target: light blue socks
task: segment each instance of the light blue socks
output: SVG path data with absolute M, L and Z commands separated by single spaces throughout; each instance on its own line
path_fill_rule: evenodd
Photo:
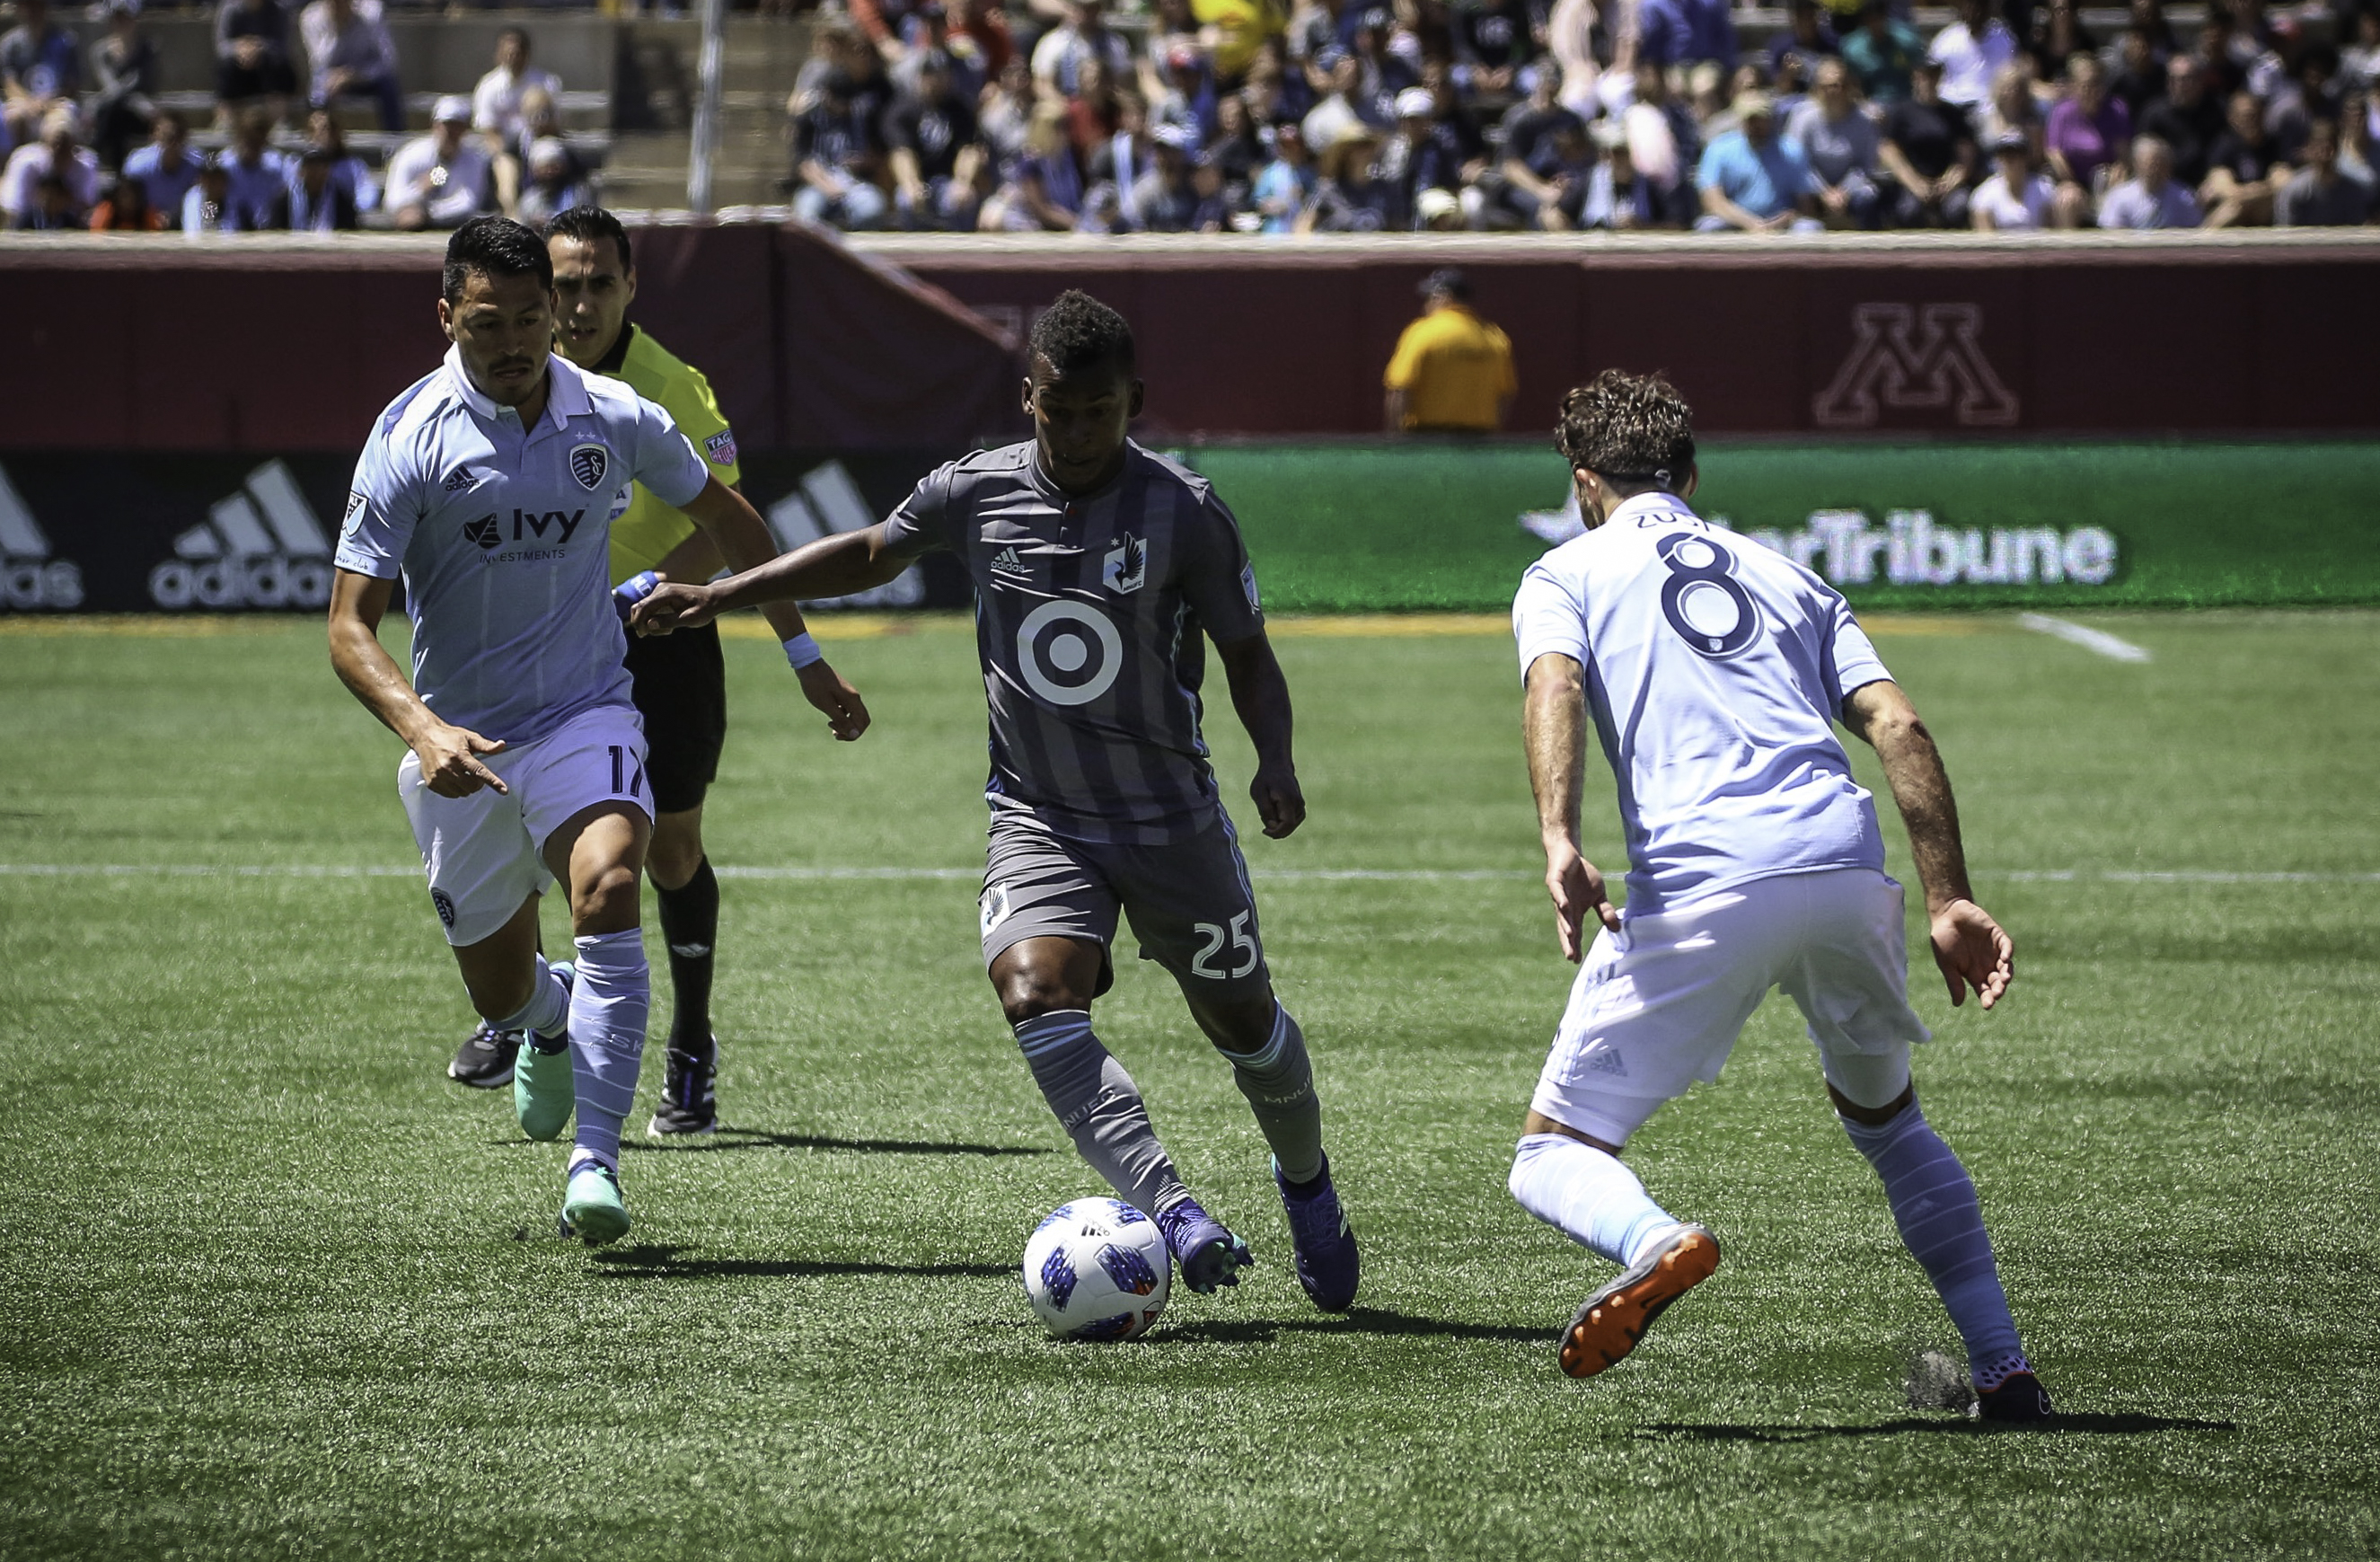
M 1681 1224 L 1646 1196 L 1641 1181 L 1618 1158 L 1575 1139 L 1557 1134 L 1534 1134 L 1520 1140 L 1508 1185 L 1512 1195 L 1527 1212 L 1562 1231 L 1579 1244 L 1626 1268 L 1641 1258 L 1653 1239 Z

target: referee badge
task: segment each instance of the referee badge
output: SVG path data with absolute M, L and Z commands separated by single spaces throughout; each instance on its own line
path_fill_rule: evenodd
M 577 445 L 569 453 L 568 463 L 571 475 L 586 489 L 591 492 L 599 488 L 602 483 L 608 470 L 609 451 L 603 445 L 589 443 Z

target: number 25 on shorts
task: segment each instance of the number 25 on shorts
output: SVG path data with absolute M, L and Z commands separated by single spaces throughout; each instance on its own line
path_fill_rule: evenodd
M 1203 922 L 1194 923 L 1194 930 L 1203 942 L 1190 967 L 1192 974 L 1208 980 L 1234 980 L 1246 977 L 1256 970 L 1260 958 L 1258 944 L 1247 926 L 1252 913 L 1243 910 L 1234 916 L 1228 926 Z M 1224 953 L 1227 946 L 1233 968 L 1226 971 L 1215 963 L 1217 957 Z

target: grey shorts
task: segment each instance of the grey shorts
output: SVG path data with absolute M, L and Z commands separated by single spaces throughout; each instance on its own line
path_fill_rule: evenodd
M 1254 897 L 1234 833 L 1226 816 L 1191 841 L 1167 847 L 1104 845 L 1066 839 L 1020 812 L 994 812 L 979 911 L 983 956 L 988 968 L 1004 950 L 1028 938 L 1056 936 L 1097 943 L 1104 953 L 1098 994 L 1112 985 L 1111 946 L 1121 909 L 1140 944 L 1140 956 L 1163 965 L 1188 991 L 1222 999 L 1260 998 L 1269 991 L 1269 973 L 1262 949 Z

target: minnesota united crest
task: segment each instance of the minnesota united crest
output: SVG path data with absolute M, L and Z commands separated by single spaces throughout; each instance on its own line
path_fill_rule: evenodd
M 1145 541 L 1127 532 L 1122 535 L 1115 546 L 1104 555 L 1102 584 L 1112 593 L 1126 594 L 1138 591 L 1144 585 L 1147 572 L 1147 546 Z
M 577 445 L 569 452 L 568 464 L 571 474 L 584 488 L 591 492 L 601 487 L 608 470 L 609 452 L 604 445 L 589 443 Z

